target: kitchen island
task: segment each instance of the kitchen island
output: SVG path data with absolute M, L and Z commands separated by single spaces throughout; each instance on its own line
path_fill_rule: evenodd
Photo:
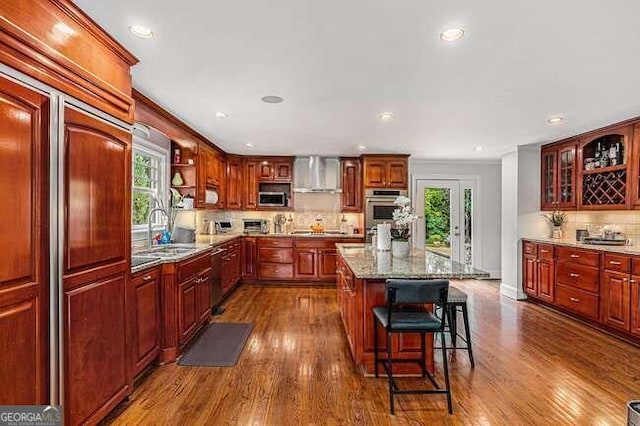
M 354 362 L 363 374 L 369 375 L 374 373 L 374 322 L 371 309 L 375 306 L 385 305 L 385 281 L 390 278 L 409 279 L 468 279 L 489 278 L 489 273 L 460 264 L 438 254 L 414 248 L 407 259 L 400 259 L 392 257 L 390 252 L 378 252 L 369 244 L 337 244 L 338 253 L 337 268 L 337 293 L 341 316 Z M 420 357 L 420 334 L 405 333 L 394 336 L 392 352 L 395 358 L 405 359 Z M 399 374 L 419 374 L 418 365 L 402 363 L 396 366 Z M 431 336 L 427 336 L 427 369 L 433 373 L 433 342 Z M 378 327 L 379 348 L 382 354 L 386 354 L 386 337 L 383 329 Z

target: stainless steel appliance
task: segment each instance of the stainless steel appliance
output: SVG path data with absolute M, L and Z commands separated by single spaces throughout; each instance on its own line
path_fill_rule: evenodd
M 285 207 L 287 204 L 287 195 L 283 192 L 259 192 L 258 197 L 258 205 L 262 207 Z
M 296 157 L 294 164 L 294 192 L 309 193 L 338 193 L 342 192 L 341 185 L 341 166 L 340 159 L 336 157 L 330 157 L 311 156 L 307 157 Z
M 232 230 L 232 226 L 231 221 L 216 221 L 215 223 L 216 233 L 226 233 Z
M 222 262 L 222 256 L 226 249 L 218 248 L 213 251 L 211 258 L 211 304 L 212 314 L 216 312 L 219 304 L 222 298 L 221 268 Z
M 392 221 L 392 216 L 393 212 L 397 207 L 394 202 L 398 196 L 407 196 L 409 191 L 403 190 L 377 189 L 367 189 L 365 193 L 365 225 L 368 230 L 379 224 L 386 222 L 389 223 Z
M 267 220 L 263 219 L 243 219 L 243 232 L 247 234 L 252 233 L 256 233 L 267 234 L 269 231 L 269 225 Z

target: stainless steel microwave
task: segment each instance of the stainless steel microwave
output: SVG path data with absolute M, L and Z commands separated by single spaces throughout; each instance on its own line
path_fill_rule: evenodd
M 283 192 L 259 192 L 258 197 L 258 206 L 267 207 L 285 207 L 287 204 L 287 195 Z

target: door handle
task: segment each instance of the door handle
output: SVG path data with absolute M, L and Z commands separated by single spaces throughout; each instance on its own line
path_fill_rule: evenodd
M 612 265 L 621 265 L 622 263 L 623 262 L 613 261 L 608 262 Z
M 572 273 L 568 274 L 571 276 L 569 277 L 578 278 L 581 276 L 578 274 Z
M 142 280 L 143 280 L 143 282 L 149 281 L 154 277 L 150 275 L 145 275 L 147 276 L 144 276 Z
M 570 300 L 575 303 L 581 302 L 580 301 L 580 299 L 572 297 L 570 297 Z
M 548 253 L 548 250 L 545 249 L 541 249 L 540 252 L 543 253 Z

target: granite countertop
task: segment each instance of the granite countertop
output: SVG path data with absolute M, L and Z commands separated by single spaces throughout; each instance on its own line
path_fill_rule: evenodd
M 640 255 L 640 245 L 626 245 L 618 246 L 610 245 L 588 244 L 573 240 L 567 239 L 557 239 L 546 237 L 523 237 L 522 240 L 565 246 L 583 249 L 601 251 L 605 251 L 625 254 L 634 255 Z
M 379 252 L 370 245 L 364 244 L 344 243 L 337 245 L 338 251 L 356 277 L 362 279 L 381 279 L 396 278 L 419 279 L 464 279 L 489 278 L 489 273 L 455 262 L 444 256 L 424 250 L 413 248 L 408 258 L 404 259 L 392 257 L 391 252 Z
M 144 251 L 136 253 L 132 253 L 132 262 L 131 273 L 134 274 L 152 267 L 166 263 L 171 263 L 178 262 L 211 250 L 212 245 L 208 244 L 171 244 L 155 246 L 151 252 Z M 175 248 L 180 252 L 172 253 L 154 253 L 153 250 L 157 251 L 166 250 L 173 250 Z M 136 265 L 136 262 L 145 262 L 141 263 Z
M 202 253 L 212 248 L 246 235 L 245 233 L 228 233 L 211 235 L 203 234 L 197 234 L 195 244 L 171 244 L 153 247 L 158 250 L 164 248 L 169 249 L 173 248 L 184 249 L 181 253 L 172 254 L 172 255 L 165 254 L 160 257 L 152 252 L 141 252 L 132 254 L 132 265 L 131 272 L 136 273 L 161 264 L 177 262 Z M 361 239 L 365 237 L 361 234 L 298 234 L 271 233 L 267 234 L 249 234 L 264 237 L 288 237 L 303 238 L 352 239 Z M 144 262 L 135 266 L 136 261 Z

